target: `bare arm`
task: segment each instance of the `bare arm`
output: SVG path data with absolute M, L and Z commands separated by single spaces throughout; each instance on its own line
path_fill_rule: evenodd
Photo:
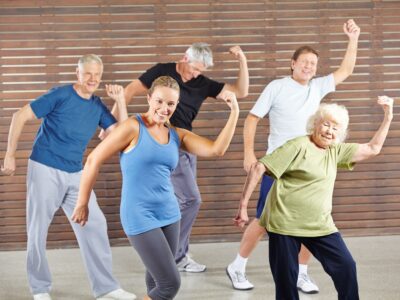
M 368 159 L 375 156 L 379 154 L 381 150 L 388 133 L 389 129 L 393 116 L 393 99 L 386 96 L 378 96 L 378 102 L 382 107 L 384 111 L 384 118 L 379 128 L 373 137 L 369 142 L 364 144 L 360 144 L 352 160 L 353 162 L 357 162 Z
M 234 133 L 239 115 L 239 109 L 235 94 L 227 91 L 225 94 L 226 97 L 225 100 L 228 105 L 231 109 L 229 118 L 226 124 L 218 136 L 215 141 L 199 136 L 187 130 L 177 128 L 178 133 L 182 142 L 182 148 L 194 154 L 205 157 L 217 156 L 221 156 L 225 153 L 228 148 L 234 134 Z
M 83 226 L 84 226 L 88 219 L 88 202 L 101 165 L 110 157 L 115 153 L 126 148 L 130 142 L 137 134 L 139 130 L 137 121 L 133 119 L 128 119 L 119 126 L 114 129 L 106 139 L 101 142 L 90 154 L 85 164 L 80 183 L 80 187 L 77 202 L 71 219 L 75 222 Z
M 260 120 L 260 118 L 250 113 L 249 113 L 245 121 L 244 126 L 243 132 L 244 144 L 244 168 L 247 173 L 249 172 L 252 165 L 257 162 L 257 159 L 254 152 L 254 143 L 256 131 L 258 123 Z
M 265 165 L 259 162 L 258 163 L 253 164 L 247 176 L 245 184 L 241 196 L 239 208 L 236 216 L 234 220 L 235 225 L 242 228 L 246 224 L 248 223 L 248 218 L 247 209 L 249 200 L 254 190 L 263 174 L 268 171 Z
M 126 120 L 128 117 L 126 103 L 124 92 L 124 88 L 122 86 L 118 85 L 106 85 L 106 89 L 107 95 L 115 101 L 114 107 L 115 105 L 116 107 L 116 114 L 118 121 L 118 122 L 122 122 Z
M 249 85 L 249 75 L 247 63 L 247 59 L 241 48 L 238 46 L 234 46 L 230 48 L 229 52 L 233 54 L 237 58 L 239 62 L 239 70 L 238 77 L 235 84 L 225 84 L 222 90 L 216 98 L 220 98 L 221 93 L 227 90 L 235 93 L 238 98 L 243 98 L 248 95 Z
M 102 141 L 115 127 L 116 129 L 117 124 L 122 122 L 128 118 L 126 103 L 125 104 L 124 90 L 122 86 L 118 85 L 106 85 L 106 91 L 108 96 L 115 101 L 114 107 L 116 107 L 116 111 L 118 116 L 118 123 L 110 126 L 104 131 L 105 130 L 102 130 L 101 137 Z
M 15 155 L 17 148 L 18 143 L 24 126 L 27 121 L 34 120 L 37 118 L 31 108 L 30 104 L 27 104 L 15 113 L 13 115 L 9 131 L 7 149 L 4 160 L 1 170 L 5 175 L 14 175 L 16 168 L 16 164 Z
M 111 112 L 118 121 L 118 122 L 122 122 L 128 118 L 127 106 L 132 100 L 135 96 L 144 95 L 147 93 L 147 89 L 139 79 L 134 79 L 124 90 L 124 102 L 116 101 L 111 110 Z M 107 135 L 106 131 L 102 130 L 99 135 L 99 138 L 103 140 Z M 115 126 L 114 126 L 109 128 L 112 130 Z
M 333 74 L 335 82 L 335 85 L 337 85 L 344 81 L 346 78 L 352 74 L 354 69 L 357 55 L 358 41 L 360 33 L 360 29 L 354 21 L 354 20 L 350 19 L 343 25 L 343 29 L 346 35 L 348 36 L 349 40 L 346 52 L 341 64 L 339 68 Z

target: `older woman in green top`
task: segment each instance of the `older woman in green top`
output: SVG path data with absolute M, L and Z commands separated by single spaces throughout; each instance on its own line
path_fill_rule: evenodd
M 356 269 L 355 263 L 331 217 L 333 191 L 337 168 L 352 169 L 355 163 L 375 156 L 379 154 L 387 135 L 393 114 L 393 99 L 382 95 L 378 100 L 384 111 L 384 120 L 372 139 L 366 144 L 343 143 L 346 136 L 349 119 L 346 107 L 335 104 L 322 104 L 317 112 L 310 118 L 308 126 L 309 135 L 291 140 L 270 154 L 263 157 L 253 167 L 248 175 L 241 198 L 238 216 L 235 220 L 236 225 L 242 227 L 248 222 L 247 205 L 250 197 L 261 176 L 266 173 L 276 179 L 267 198 L 267 203 L 259 223 L 267 229 L 269 236 L 269 261 L 276 288 L 276 299 L 299 299 L 296 283 L 298 274 L 298 255 L 301 244 L 305 245 L 321 263 L 326 271 L 333 279 L 339 299 L 359 299 Z

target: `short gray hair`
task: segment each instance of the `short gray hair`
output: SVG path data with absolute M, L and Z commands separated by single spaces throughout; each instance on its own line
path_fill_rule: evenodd
M 346 139 L 348 131 L 347 132 L 349 121 L 349 116 L 348 111 L 345 106 L 334 103 L 324 103 L 320 105 L 318 110 L 308 119 L 307 126 L 307 134 L 312 135 L 315 129 L 315 124 L 318 120 L 325 119 L 329 117 L 336 121 L 340 126 L 340 130 L 338 133 L 338 140 L 341 144 Z
M 189 62 L 199 62 L 204 64 L 205 68 L 213 67 L 213 55 L 209 44 L 200 42 L 198 43 L 194 43 L 186 50 L 186 54 Z
M 98 64 L 103 67 L 103 63 L 101 59 L 98 55 L 92 54 L 86 54 L 81 57 L 78 62 L 78 66 L 79 68 L 83 67 L 84 64 L 94 62 Z

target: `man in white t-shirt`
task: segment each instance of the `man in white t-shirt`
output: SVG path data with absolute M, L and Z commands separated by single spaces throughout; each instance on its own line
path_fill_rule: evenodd
M 348 36 L 349 40 L 347 50 L 340 66 L 335 72 L 323 77 L 315 78 L 318 60 L 318 52 L 308 46 L 299 47 L 292 56 L 291 64 L 292 76 L 286 77 L 272 81 L 266 87 L 247 117 L 244 126 L 244 169 L 248 172 L 257 161 L 254 151 L 254 138 L 259 120 L 268 114 L 270 130 L 268 138 L 268 146 L 267 153 L 271 153 L 289 140 L 299 136 L 306 135 L 306 124 L 308 119 L 317 109 L 324 96 L 335 90 L 335 86 L 344 81 L 353 71 L 355 65 L 360 29 L 351 18 L 343 26 L 344 33 Z M 258 201 L 256 218 L 249 224 L 243 235 L 239 251 L 235 260 L 226 269 L 227 274 L 232 282 L 233 288 L 240 290 L 248 290 L 254 287 L 247 279 L 245 273 L 246 264 L 249 256 L 266 232 L 265 228 L 259 225 L 259 218 L 264 208 L 267 194 L 273 182 L 272 177 L 264 176 L 261 185 L 260 196 Z M 310 278 L 307 273 L 307 263 L 312 255 L 303 245 L 299 254 L 299 275 L 297 285 L 299 290 L 305 293 L 319 293 L 318 287 Z

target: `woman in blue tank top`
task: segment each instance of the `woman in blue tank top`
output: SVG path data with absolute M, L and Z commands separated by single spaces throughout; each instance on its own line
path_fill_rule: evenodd
M 78 200 L 71 220 L 84 226 L 87 221 L 89 197 L 98 173 L 101 164 L 116 152 L 121 152 L 120 160 L 123 179 L 120 212 L 122 226 L 130 242 L 141 258 L 146 268 L 146 276 L 147 294 L 144 299 L 173 299 L 179 290 L 180 282 L 180 276 L 175 262 L 174 255 L 178 247 L 180 211 L 170 179 L 171 173 L 178 164 L 178 147 L 199 156 L 221 156 L 226 152 L 234 133 L 239 114 L 239 109 L 235 94 L 228 91 L 222 96 L 230 109 L 230 116 L 225 126 L 214 141 L 199 136 L 187 130 L 170 126 L 169 121 L 177 106 L 179 97 L 179 85 L 172 77 L 162 76 L 154 81 L 147 96 L 149 107 L 147 112 L 130 118 L 117 127 L 108 137 L 95 148 L 89 156 L 85 165 L 81 180 Z

